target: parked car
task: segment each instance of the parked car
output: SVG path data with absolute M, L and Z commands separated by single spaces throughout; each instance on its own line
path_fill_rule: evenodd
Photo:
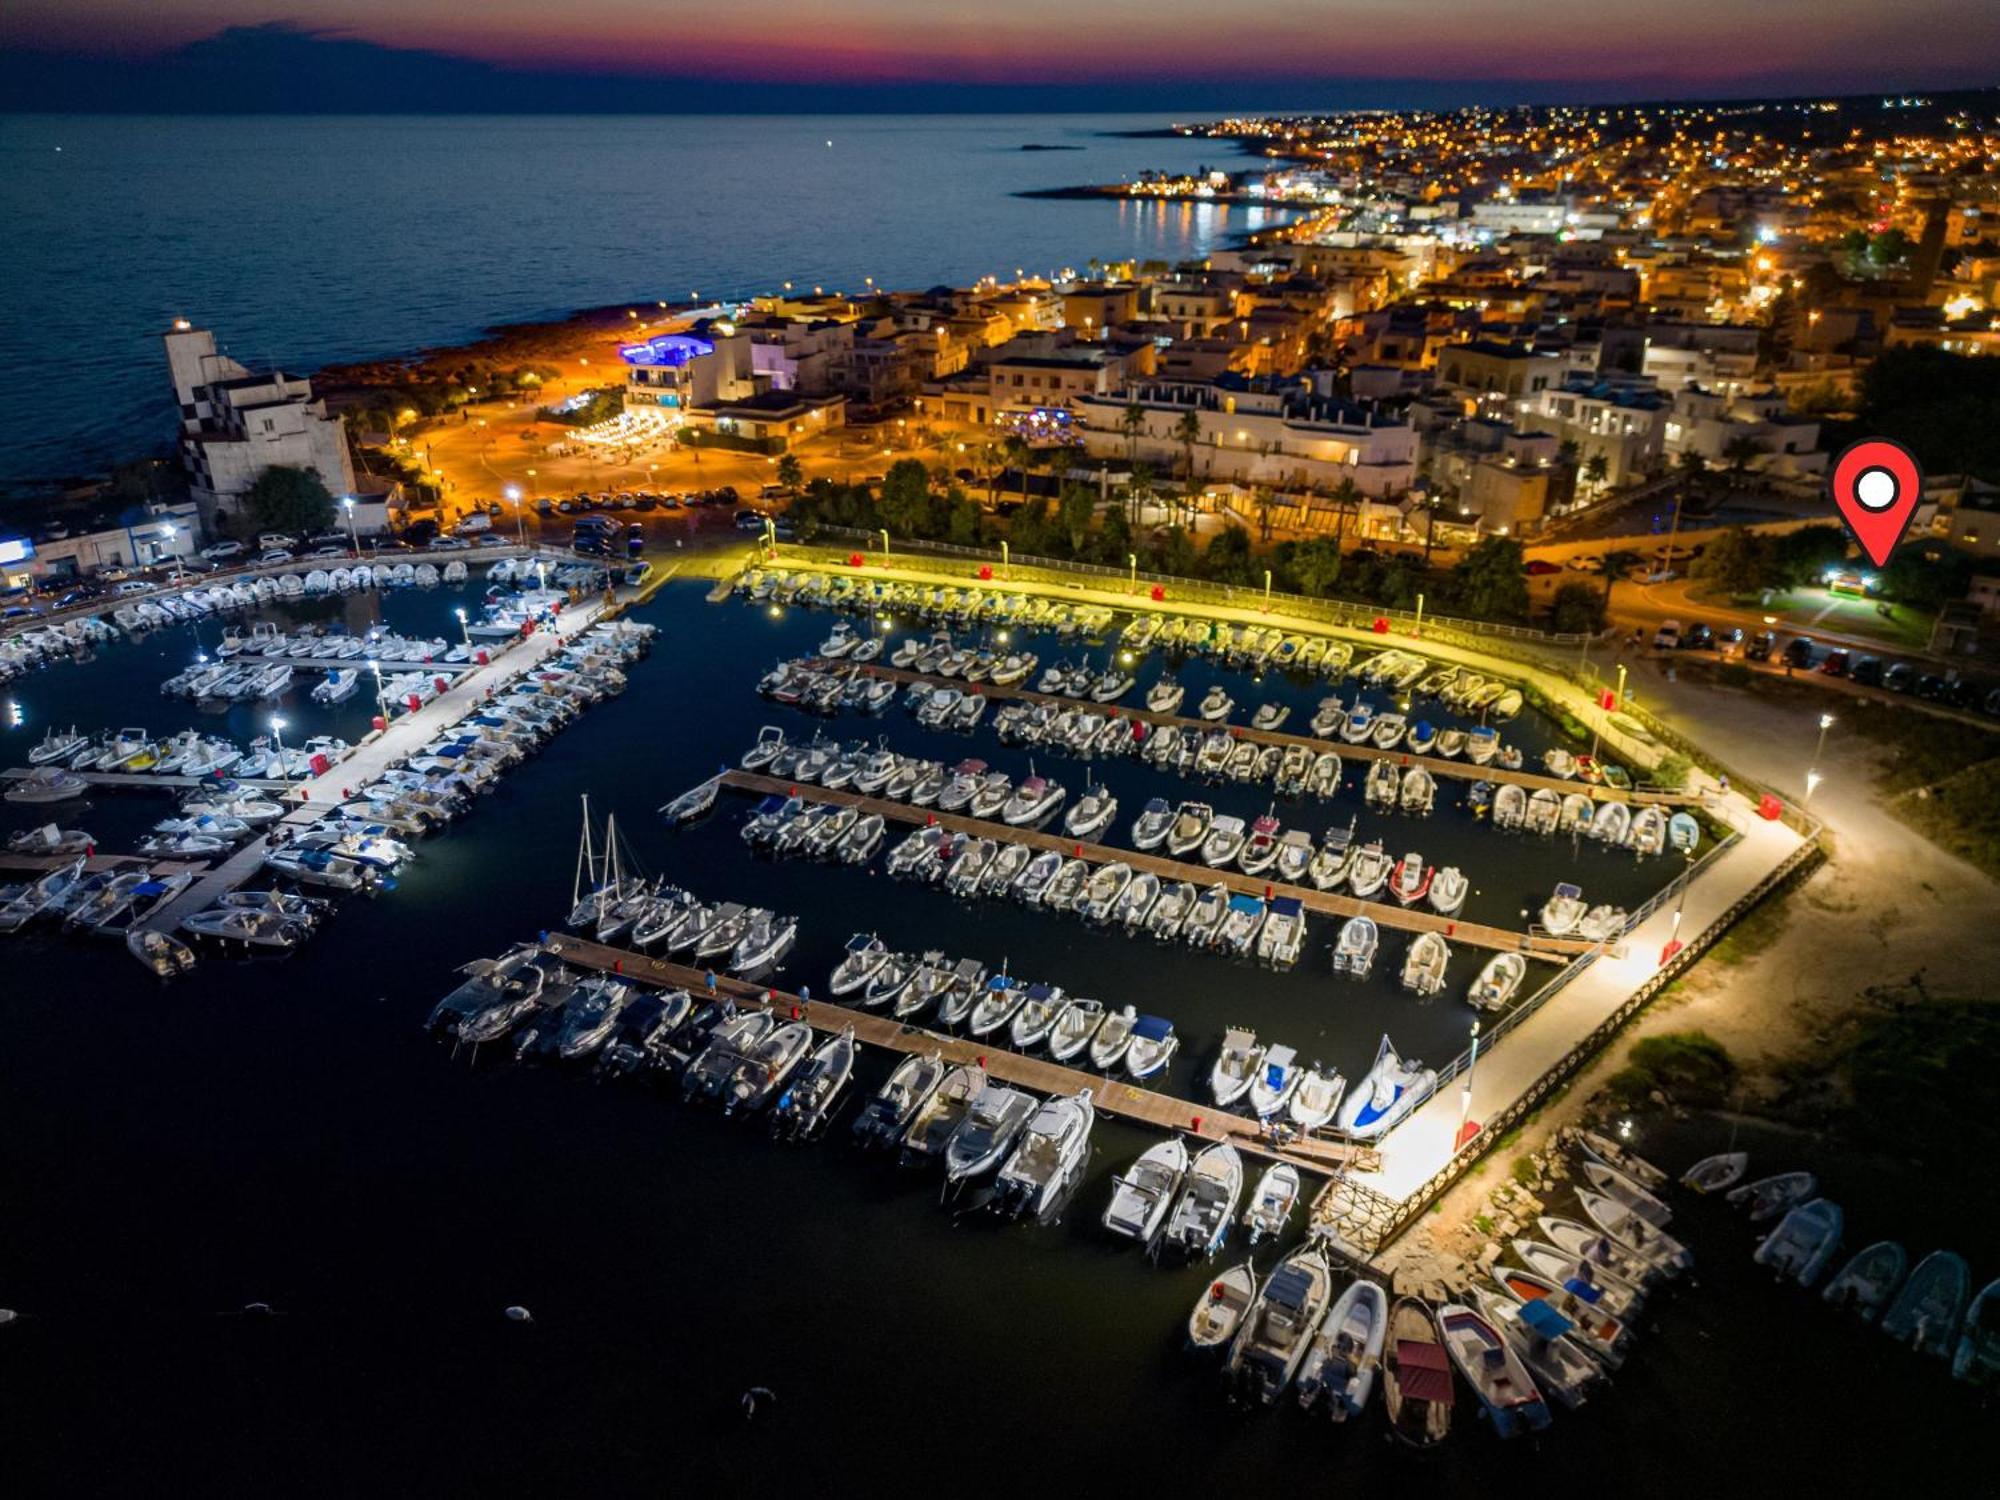
M 1681 639 L 1681 648 L 1695 650 L 1712 648 L 1714 644 L 1714 632 L 1705 622 L 1694 622 L 1687 629 Z
M 572 514 L 576 509 L 576 503 L 569 499 L 564 499 L 557 502 L 554 508 L 558 512 L 564 514 Z
M 641 495 L 635 503 L 636 509 L 642 512 L 649 512 L 655 509 L 657 502 L 655 497 L 651 495 Z
M 540 516 L 547 516 L 555 512 L 557 507 L 555 501 L 547 497 L 541 497 L 534 502 L 534 508 Z
M 1599 555 L 1584 555 L 1570 558 L 1564 566 L 1571 570 L 1591 574 L 1602 573 L 1605 565 L 1603 557 Z
M 1528 561 L 1525 566 L 1525 571 L 1528 576 L 1535 577 L 1555 575 L 1562 571 L 1561 566 L 1554 562 L 1543 559 L 1534 559 Z
M 485 510 L 476 510 L 464 516 L 454 527 L 455 534 L 466 536 L 490 530 L 492 526 L 492 517 Z
M 1763 630 L 1750 637 L 1745 649 L 1745 655 L 1749 660 L 1762 662 L 1770 659 L 1776 647 L 1776 637 L 1772 631 Z
M 115 584 L 113 594 L 122 598 L 152 592 L 156 586 L 149 580 L 129 578 Z
M 258 563 L 268 565 L 289 562 L 294 560 L 293 555 L 290 551 L 283 548 L 271 548 L 262 552 L 257 559 Z
M 1915 694 L 1921 699 L 1934 702 L 1943 700 L 1947 695 L 1949 685 L 1944 678 L 1935 674 L 1926 674 L 1919 677 L 1915 686 Z
M 1815 649 L 1813 642 L 1808 638 L 1801 636 L 1788 641 L 1784 651 L 1784 659 L 1789 666 L 1801 670 L 1810 668 L 1814 657 Z
M 288 534 L 274 532 L 261 534 L 256 541 L 262 550 L 284 550 L 289 551 L 297 547 L 298 539 Z
M 243 542 L 232 539 L 225 539 L 202 549 L 200 555 L 210 561 L 220 563 L 240 559 L 245 556 L 248 550 Z
M 498 534 L 488 533 L 474 539 L 474 547 L 504 547 L 512 544 L 508 538 Z
M 1908 693 L 1915 687 L 1917 673 L 1914 665 L 1906 661 L 1898 661 L 1889 665 L 1883 674 L 1881 685 L 1888 691 L 1899 693 Z
M 748 532 L 762 532 L 766 518 L 761 512 L 745 509 L 735 512 L 734 523 L 737 530 Z
M 1825 659 L 1820 665 L 1819 670 L 1826 675 L 1837 677 L 1847 676 L 1852 658 L 1851 652 L 1844 648 L 1836 648 L 1829 651 Z
M 1853 660 L 1849 675 L 1852 680 L 1860 684 L 1870 686 L 1879 686 L 1882 680 L 1884 667 L 1880 657 L 1865 654 Z
M 328 544 L 315 547 L 305 555 L 312 558 L 337 558 L 346 556 L 348 549 L 344 546 L 333 544 Z
M 452 535 L 441 535 L 433 538 L 429 544 L 430 551 L 470 550 L 471 542 L 464 537 Z
M 1662 620 L 1652 639 L 1652 645 L 1655 649 L 1668 650 L 1678 649 L 1681 643 L 1681 623 L 1675 619 Z

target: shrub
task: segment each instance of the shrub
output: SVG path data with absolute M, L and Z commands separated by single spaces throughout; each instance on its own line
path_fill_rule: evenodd
M 1736 1074 L 1736 1064 L 1719 1042 L 1703 1031 L 1685 1031 L 1644 1038 L 1633 1046 L 1626 1066 L 1609 1080 L 1608 1089 L 1626 1108 L 1642 1105 L 1657 1091 L 1686 1104 L 1711 1106 L 1723 1103 Z

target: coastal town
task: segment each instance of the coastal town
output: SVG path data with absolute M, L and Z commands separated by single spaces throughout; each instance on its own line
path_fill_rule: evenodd
M 2000 861 L 2000 105 L 1993 91 L 1733 102 L 1260 115 L 1173 126 L 1216 162 L 1042 194 L 1175 213 L 1254 204 L 1272 217 L 1195 259 L 1001 267 L 970 284 L 681 287 L 465 343 L 294 372 L 238 358 L 197 307 L 156 332 L 174 426 L 109 472 L 46 484 L 0 511 L 0 693 L 7 697 L 0 947 L 52 995 L 70 973 L 196 1005 L 291 987 L 392 1009 L 429 1089 L 531 1099 L 538 1134 L 679 1131 L 725 1167 L 704 1230 L 818 1147 L 823 1211 L 973 1243 L 982 1299 L 1013 1298 L 1007 1257 L 1092 1240 L 1090 1303 L 1154 1319 L 1231 1404 L 1379 1424 L 1404 1450 L 1569 1434 L 1690 1329 L 1714 1273 L 1736 1332 L 1766 1316 L 1867 1347 L 1922 1402 L 1975 1401 L 2000 1369 L 1991 1201 L 1940 1206 L 1896 1186 L 1961 1143 L 1993 1045 L 1989 910 Z M 1844 452 L 1884 437 L 1920 466 L 1897 543 L 1877 556 L 1835 509 Z M 757 1379 L 740 1397 L 751 1424 L 798 1388 Z M 975 1240 L 973 1220 L 1037 1226 Z

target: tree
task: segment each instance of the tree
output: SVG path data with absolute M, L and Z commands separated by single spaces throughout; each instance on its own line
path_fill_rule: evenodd
M 1333 543 L 1338 549 L 1344 534 L 1346 521 L 1351 510 L 1358 509 L 1362 498 L 1358 487 L 1351 477 L 1343 476 L 1334 488 L 1331 497 L 1336 509 L 1336 529 Z
M 1734 596 L 1749 594 L 1766 586 L 1771 580 L 1772 562 L 1769 550 L 1760 538 L 1741 525 L 1729 529 L 1709 544 L 1702 557 L 1694 561 L 1691 571 L 1695 576 L 1708 580 L 1725 593 Z
M 1200 558 L 1192 538 L 1183 527 L 1176 525 L 1168 528 L 1151 546 L 1152 571 L 1172 576 L 1193 577 L 1199 574 Z
M 1848 553 L 1848 540 L 1845 530 L 1838 526 L 1810 526 L 1773 538 L 1770 547 L 1771 565 L 1767 579 L 1774 587 L 1791 588 L 1818 582 L 1826 569 L 1844 564 Z
M 1993 421 L 1993 413 L 2000 408 L 2000 361 L 1989 357 L 1957 355 L 1924 346 L 1886 349 L 1863 374 L 1857 436 L 1876 434 L 1892 436 L 1910 447 L 1927 474 L 1968 473 L 1989 481 L 2000 480 L 2000 422 Z
M 1133 465 L 1126 493 L 1129 505 L 1143 515 L 1145 501 L 1154 495 L 1155 474 L 1150 464 L 1140 462 Z
M 1608 474 L 1608 462 L 1603 452 L 1593 452 L 1583 463 L 1581 473 L 1585 481 L 1595 489 L 1602 490 Z
M 1690 447 L 1682 451 L 1677 460 L 1677 466 L 1682 494 L 1691 498 L 1704 488 L 1708 467 L 1705 456 Z
M 1203 433 L 1199 415 L 1193 408 L 1188 408 L 1177 421 L 1173 429 L 1173 439 L 1183 450 L 1184 479 L 1191 488 L 1194 477 L 1193 449 L 1202 441 Z
M 1722 458 L 1732 476 L 1740 479 L 1757 459 L 1763 457 L 1766 451 L 1762 442 L 1752 434 L 1740 433 L 1728 439 L 1722 450 Z
M 1277 497 L 1268 485 L 1257 485 L 1252 492 L 1252 504 L 1257 516 L 1261 540 L 1268 544 L 1271 538 L 1273 525 L 1272 513 L 1275 508 Z
M 1061 529 L 1072 555 L 1084 555 L 1089 541 L 1090 529 L 1096 505 L 1096 496 L 1089 488 L 1079 485 L 1063 485 L 1059 503 Z
M 1551 626 L 1558 632 L 1594 635 L 1603 629 L 1605 621 L 1605 595 L 1592 585 L 1578 580 L 1562 584 L 1557 590 L 1552 601 Z
M 1048 556 L 1056 553 L 1057 528 L 1049 514 L 1049 504 L 1046 497 L 1035 496 L 1025 502 L 1010 520 L 1009 527 L 1011 545 L 1016 552 L 1031 556 Z
M 796 491 L 804 483 L 804 473 L 802 464 L 796 454 L 787 451 L 779 460 L 775 467 L 775 473 L 778 483 L 790 490 Z
M 1323 596 L 1331 592 L 1341 578 L 1343 559 L 1339 545 L 1330 539 L 1316 538 L 1298 543 L 1289 554 L 1287 570 L 1293 584 L 1300 592 L 1315 596 Z
M 1247 531 L 1232 522 L 1210 540 L 1205 557 L 1205 569 L 1210 577 L 1222 582 L 1243 584 L 1251 582 L 1253 572 L 1250 537 Z
M 977 465 L 987 487 L 987 505 L 990 510 L 997 504 L 997 488 L 1000 476 L 1004 470 L 1005 456 L 1000 446 L 989 441 L 981 444 L 976 453 Z
M 1134 549 L 1134 537 L 1130 520 L 1124 508 L 1116 505 L 1105 508 L 1094 549 L 1105 563 L 1122 567 Z
M 1136 463 L 1139 438 L 1144 434 L 1146 425 L 1146 413 L 1144 407 L 1136 401 L 1127 405 L 1120 418 L 1120 426 L 1126 440 L 1128 467 Z
M 334 517 L 334 501 L 317 472 L 302 468 L 274 465 L 263 470 L 245 496 L 243 513 L 253 532 L 281 532 L 302 537 L 329 529 Z
M 1527 617 L 1529 601 L 1523 547 L 1517 539 L 1495 536 L 1482 539 L 1467 552 L 1452 573 L 1452 589 L 1459 607 L 1474 617 L 1501 620 L 1517 620 Z
M 1007 438 L 1003 446 L 1003 454 L 1008 465 L 1019 469 L 1022 498 L 1024 505 L 1028 497 L 1028 469 L 1035 453 L 1025 439 L 1016 434 Z

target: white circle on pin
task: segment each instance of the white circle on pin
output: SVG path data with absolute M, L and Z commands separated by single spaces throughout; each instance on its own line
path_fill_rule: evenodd
M 1857 478 L 1855 484 L 1855 498 L 1858 504 L 1868 511 L 1875 512 L 1886 510 L 1896 502 L 1898 491 L 1897 479 L 1888 469 L 1879 466 L 1866 469 Z

